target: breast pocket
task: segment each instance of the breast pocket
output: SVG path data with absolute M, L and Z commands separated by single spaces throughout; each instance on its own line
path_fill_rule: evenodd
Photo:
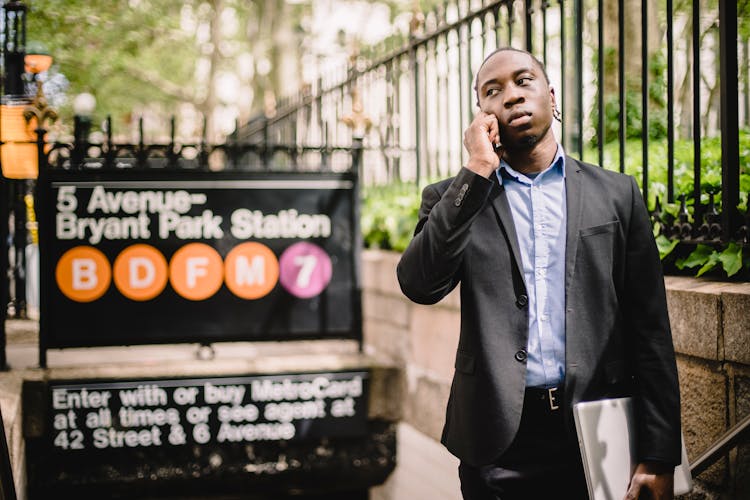
M 576 272 L 583 282 L 588 290 L 596 290 L 602 303 L 611 306 L 616 302 L 613 281 L 613 275 L 615 263 L 616 248 L 619 240 L 620 222 L 616 220 L 603 224 L 580 229 L 577 256 Z
M 619 227 L 620 223 L 618 219 L 604 224 L 593 226 L 586 228 L 581 229 L 579 234 L 581 238 L 585 238 L 593 236 L 598 235 L 614 234 Z

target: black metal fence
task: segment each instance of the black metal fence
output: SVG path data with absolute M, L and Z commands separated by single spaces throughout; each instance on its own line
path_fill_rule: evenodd
M 114 142 L 113 138 L 111 118 L 107 117 L 104 127 L 105 133 L 103 142 L 90 142 L 85 136 L 73 135 L 79 139 L 72 142 L 58 142 L 50 145 L 45 158 L 51 168 L 74 169 L 100 169 L 104 170 L 133 168 L 138 169 L 199 170 L 207 171 L 248 170 L 293 172 L 305 171 L 342 172 L 357 169 L 352 151 L 362 146 L 356 142 L 342 146 L 315 146 L 291 143 L 238 141 L 236 137 L 230 137 L 224 144 L 210 144 L 206 141 L 205 127 L 200 141 L 186 143 L 175 141 L 175 119 L 172 117 L 168 143 L 149 143 L 145 137 L 142 117 L 138 123 L 138 141 L 134 143 Z
M 737 29 L 750 23 L 750 13 L 738 11 L 738 2 L 722 0 L 712 7 L 697 0 L 690 2 L 548 0 L 446 1 L 427 13 L 414 12 L 410 32 L 395 34 L 377 46 L 360 49 L 343 70 L 321 75 L 298 94 L 281 100 L 273 114 L 252 119 L 236 133 L 237 140 L 260 144 L 346 143 L 350 133 L 341 117 L 350 109 L 363 109 L 345 120 L 359 122 L 365 138 L 363 182 L 370 185 L 397 182 L 422 182 L 454 174 L 467 159 L 462 146 L 462 132 L 472 120 L 476 99 L 472 90 L 475 73 L 486 53 L 506 44 L 531 51 L 545 64 L 561 104 L 563 119 L 556 131 L 569 155 L 636 176 L 663 235 L 689 243 L 730 241 L 748 245 L 747 192 L 750 180 L 746 147 L 740 162 L 740 141 L 749 141 L 750 97 L 748 90 L 748 39 Z

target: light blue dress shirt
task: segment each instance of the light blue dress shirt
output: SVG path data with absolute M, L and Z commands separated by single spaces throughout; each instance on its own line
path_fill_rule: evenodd
M 503 160 L 497 172 L 498 178 L 504 187 L 511 210 L 520 249 L 524 279 L 528 297 L 529 329 L 526 386 L 544 388 L 559 385 L 563 382 L 565 371 L 565 270 L 566 235 L 565 161 L 563 148 L 558 144 L 557 154 L 549 167 L 536 175 L 529 176 L 515 170 Z

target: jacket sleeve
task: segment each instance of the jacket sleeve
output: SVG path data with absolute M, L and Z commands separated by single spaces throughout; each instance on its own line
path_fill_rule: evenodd
M 435 304 L 451 291 L 461 279 L 460 272 L 464 251 L 469 240 L 471 224 L 486 202 L 493 185 L 492 181 L 463 167 L 442 194 L 437 184 L 428 186 L 423 191 L 418 223 L 414 237 L 403 254 L 397 268 L 397 275 L 403 293 L 415 302 L 425 304 Z
M 678 377 L 669 321 L 662 267 L 654 239 L 648 213 L 635 180 L 631 176 L 631 219 L 627 235 L 625 262 L 625 299 L 623 306 L 623 314 L 632 340 L 632 369 L 635 385 L 635 410 L 637 430 L 637 457 L 639 461 L 655 461 L 677 466 L 681 460 L 680 403 Z

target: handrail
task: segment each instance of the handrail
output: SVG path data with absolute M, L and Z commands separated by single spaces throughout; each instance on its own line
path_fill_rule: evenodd
M 750 437 L 750 415 L 747 416 L 723 435 L 702 454 L 698 457 L 690 467 L 692 476 L 696 477 L 717 461 L 723 455 L 732 448 L 739 444 L 741 441 Z

